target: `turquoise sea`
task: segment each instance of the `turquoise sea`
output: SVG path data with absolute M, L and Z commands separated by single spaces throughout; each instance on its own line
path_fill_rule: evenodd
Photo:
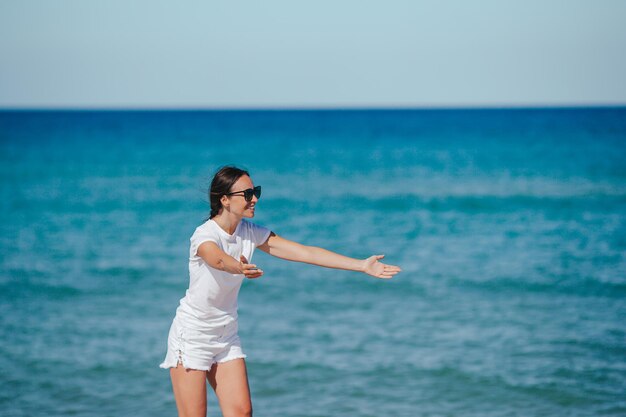
M 253 259 L 266 273 L 261 279 L 245 281 L 239 299 L 240 335 L 246 352 L 255 416 L 289 417 L 370 416 L 626 416 L 626 108 L 578 108 L 566 109 L 248 111 L 0 111 L 0 415 L 4 417 L 39 416 L 172 416 L 176 413 L 168 372 L 157 367 L 165 354 L 168 328 L 188 282 L 187 265 L 189 237 L 210 213 L 206 193 L 212 173 L 223 164 L 246 167 L 263 192 L 254 221 L 289 239 L 361 258 L 382 253 L 388 263 L 400 265 L 404 272 L 387 282 L 356 273 L 287 262 L 257 251 Z M 210 391 L 208 415 L 220 415 L 214 394 Z

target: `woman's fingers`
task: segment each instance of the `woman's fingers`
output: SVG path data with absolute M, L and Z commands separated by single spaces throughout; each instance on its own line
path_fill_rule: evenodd
M 244 264 L 243 267 L 243 271 L 244 275 L 248 278 L 257 278 L 263 275 L 263 271 L 259 268 L 258 268 L 256 264 Z
M 379 261 L 386 255 L 382 254 L 380 255 L 373 255 L 368 258 L 365 263 L 365 267 L 364 272 L 372 276 L 379 278 L 388 279 L 392 277 L 398 273 L 402 271 L 400 267 L 393 265 L 388 265 Z
M 400 267 L 393 265 L 391 265 L 383 264 L 386 271 L 396 271 L 400 272 L 402 271 Z
M 389 279 L 396 275 L 398 273 L 402 271 L 400 267 L 393 265 L 391 265 L 383 264 L 379 262 L 378 265 L 383 267 L 381 268 L 383 269 L 378 268 L 378 273 L 373 275 L 378 278 L 385 279 Z
M 258 268 L 256 264 L 249 264 L 247 259 L 244 255 L 240 255 L 240 262 L 243 275 L 247 278 L 257 278 L 263 275 L 263 271 L 259 268 Z

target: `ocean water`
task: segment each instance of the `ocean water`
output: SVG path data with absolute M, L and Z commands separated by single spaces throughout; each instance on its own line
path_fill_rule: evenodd
M 257 251 L 253 260 L 266 271 L 262 279 L 245 281 L 239 298 L 240 334 L 246 354 L 255 416 L 559 416 L 626 415 L 626 108 L 566 109 L 365 111 L 258 111 L 0 112 L 0 416 L 173 416 L 176 412 L 168 372 L 157 367 L 165 353 L 168 328 L 188 282 L 187 263 L 189 236 L 208 216 L 207 188 L 214 170 L 224 164 L 246 167 L 263 192 L 254 220 L 287 238 L 359 258 L 385 253 L 385 262 L 402 266 L 403 272 L 387 282 L 361 274 L 284 261 Z M 209 392 L 208 415 L 220 415 L 214 394 Z

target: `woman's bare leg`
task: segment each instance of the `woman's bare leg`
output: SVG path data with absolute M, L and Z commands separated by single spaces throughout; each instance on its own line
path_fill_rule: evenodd
M 252 417 L 252 408 L 246 367 L 244 358 L 240 358 L 220 363 L 216 363 L 207 374 L 208 381 L 215 391 L 217 397 L 224 417 Z
M 206 417 L 207 400 L 206 383 L 207 371 L 185 369 L 180 362 L 176 368 L 171 368 L 170 372 L 174 394 L 179 415 L 179 417 Z

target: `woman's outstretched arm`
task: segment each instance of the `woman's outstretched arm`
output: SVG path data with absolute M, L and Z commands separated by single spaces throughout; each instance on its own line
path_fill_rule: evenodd
M 380 278 L 390 278 L 399 272 L 401 272 L 401 268 L 397 266 L 384 264 L 378 261 L 385 255 L 374 255 L 364 259 L 357 259 L 344 256 L 320 247 L 308 246 L 283 238 L 271 232 L 269 238 L 261 245 L 258 248 L 271 255 L 284 259 L 292 261 L 307 263 L 329 268 L 349 270 L 362 272 Z

